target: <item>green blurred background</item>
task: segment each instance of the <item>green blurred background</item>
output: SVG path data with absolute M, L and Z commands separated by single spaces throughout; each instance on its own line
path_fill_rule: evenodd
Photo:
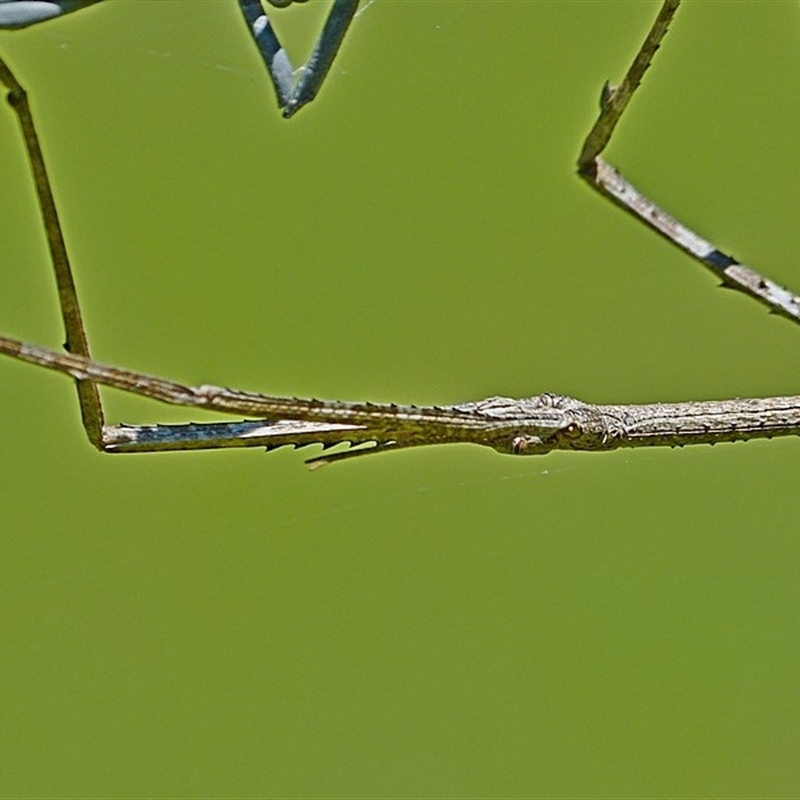
M 95 453 L 83 439 L 73 389 L 65 378 L 6 360 L 0 363 L 0 796 L 468 797 L 799 796 L 800 786 L 800 538 L 797 532 L 799 441 L 515 459 L 466 445 L 369 457 L 309 474 L 294 450 L 110 456 Z M 30 91 L 64 221 L 95 357 L 190 383 L 214 382 L 277 394 L 433 404 L 553 390 L 604 403 L 790 394 L 800 391 L 800 332 L 744 297 L 718 290 L 713 277 L 590 191 L 573 173 L 604 80 L 621 78 L 660 3 L 473 0 L 377 0 L 357 20 L 318 100 L 288 123 L 279 117 L 270 84 L 232 0 L 110 0 L 90 10 L 27 31 L 1 33 L 0 51 Z M 628 178 L 716 245 L 798 290 L 800 12 L 795 2 L 703 2 L 685 3 L 608 156 Z M 0 331 L 54 347 L 62 340 L 53 286 L 16 121 L 0 112 Z M 275 23 L 295 52 L 306 52 L 327 3 L 274 12 Z M 111 421 L 187 421 L 193 414 L 106 392 Z

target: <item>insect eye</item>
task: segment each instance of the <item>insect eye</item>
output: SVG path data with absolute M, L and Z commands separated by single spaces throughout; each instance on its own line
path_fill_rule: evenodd
M 577 422 L 572 422 L 560 430 L 560 433 L 564 436 L 571 439 L 575 439 L 581 436 L 583 432 L 581 427 Z

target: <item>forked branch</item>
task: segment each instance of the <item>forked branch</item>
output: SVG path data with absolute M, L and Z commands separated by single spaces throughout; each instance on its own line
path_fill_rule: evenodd
M 315 98 L 331 67 L 335 57 L 359 6 L 359 0 L 334 0 L 319 37 L 307 62 L 296 72 L 286 51 L 281 44 L 259 0 L 239 0 L 240 9 L 262 56 L 273 84 L 279 105 L 285 118 L 289 118 Z M 290 5 L 293 0 L 270 0 L 273 6 L 282 7 Z
M 624 111 L 641 81 L 663 39 L 682 0 L 665 0 L 655 22 L 621 84 L 613 88 L 606 82 L 601 92 L 599 116 L 586 139 L 578 160 L 578 172 L 594 189 L 664 237 L 716 274 L 724 285 L 743 292 L 769 307 L 773 311 L 800 324 L 800 297 L 787 290 L 726 254 L 668 214 L 626 180 L 614 167 L 600 157 Z

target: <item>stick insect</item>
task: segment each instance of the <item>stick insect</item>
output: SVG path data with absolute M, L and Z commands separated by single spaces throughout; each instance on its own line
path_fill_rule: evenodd
M 800 396 L 640 405 L 594 405 L 550 392 L 523 399 L 499 397 L 447 406 L 423 407 L 276 397 L 209 385 L 192 387 L 91 361 L 57 212 L 25 92 L 5 64 L 0 60 L 0 79 L 8 87 L 10 104 L 18 116 L 28 151 L 52 256 L 67 337 L 66 354 L 0 336 L 0 353 L 69 375 L 76 381 L 84 427 L 91 443 L 103 452 L 144 452 L 256 446 L 272 449 L 286 445 L 346 445 L 346 449 L 324 453 L 308 460 L 312 466 L 371 453 L 427 445 L 462 442 L 480 444 L 508 454 L 541 454 L 556 450 L 605 450 L 652 445 L 676 446 L 800 434 Z M 664 0 L 657 18 L 619 87 L 602 87 L 599 116 L 586 139 L 578 159 L 578 175 L 596 190 L 714 272 L 726 286 L 743 292 L 795 322 L 800 322 L 800 298 L 720 251 L 666 213 L 623 178 L 601 155 L 662 41 L 681 1 Z M 178 425 L 105 425 L 98 388 L 100 384 L 172 404 L 252 417 L 243 421 Z M 334 26 L 334 34 L 321 46 L 319 80 L 312 91 L 299 82 L 290 86 L 276 53 L 260 42 L 285 116 L 289 116 L 314 95 L 347 29 Z M 259 15 L 259 0 L 239 0 L 257 39 L 268 29 Z M 344 14 L 354 11 L 356 4 L 333 4 Z

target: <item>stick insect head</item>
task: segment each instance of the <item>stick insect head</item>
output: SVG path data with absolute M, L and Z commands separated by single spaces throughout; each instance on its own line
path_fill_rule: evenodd
M 594 450 L 607 449 L 614 438 L 601 411 L 598 407 L 561 395 L 545 393 L 515 402 L 516 406 L 514 417 L 510 424 L 495 441 L 494 448 L 501 452 L 516 455 L 536 455 L 545 454 L 553 450 Z

